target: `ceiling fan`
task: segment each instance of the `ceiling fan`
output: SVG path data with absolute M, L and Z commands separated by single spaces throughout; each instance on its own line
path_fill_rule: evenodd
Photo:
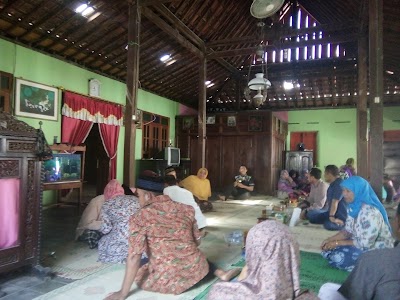
M 285 1 L 286 0 L 254 0 L 250 8 L 250 12 L 253 17 L 260 19 L 264 19 L 273 15 L 278 12 L 283 5 Z

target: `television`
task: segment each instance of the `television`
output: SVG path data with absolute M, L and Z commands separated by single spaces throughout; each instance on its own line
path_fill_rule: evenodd
M 164 150 L 164 160 L 166 160 L 168 166 L 179 166 L 180 164 L 180 149 L 178 148 L 170 147 L 166 147 Z
M 47 183 L 52 182 L 73 181 L 77 181 L 81 180 L 81 154 L 58 153 L 53 155 L 53 159 L 44 161 L 44 182 Z

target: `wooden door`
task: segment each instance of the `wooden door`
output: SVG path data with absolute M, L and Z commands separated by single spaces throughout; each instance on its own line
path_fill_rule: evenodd
M 213 190 L 221 186 L 221 181 L 221 143 L 222 137 L 208 137 L 206 141 L 206 167 L 209 172 L 208 178 L 210 181 Z
M 189 151 L 191 160 L 191 167 L 192 175 L 195 174 L 197 174 L 198 169 L 201 167 L 201 163 L 199 160 L 199 151 L 198 138 L 195 136 L 191 136 L 190 139 L 190 147 Z
M 318 132 L 316 131 L 309 131 L 311 132 L 305 131 L 307 132 L 291 132 L 290 145 L 290 151 L 298 151 L 297 146 L 299 143 L 303 143 L 305 147 L 306 150 L 311 151 L 314 153 L 313 159 L 315 165 L 319 164 L 318 163 L 317 158 L 317 136 Z
M 239 170 L 240 165 L 244 165 L 248 168 L 249 172 L 249 175 L 253 170 L 254 172 L 255 164 L 254 165 L 256 151 L 255 150 L 254 137 L 252 136 L 238 136 L 236 137 L 235 158 L 235 163 L 236 171 L 235 176 L 238 172 L 238 168 Z
M 233 183 L 234 177 L 238 172 L 240 162 L 236 161 L 236 155 L 235 157 L 236 137 L 234 136 L 226 136 L 222 137 L 221 146 L 222 144 L 221 151 L 221 188 L 224 188 Z

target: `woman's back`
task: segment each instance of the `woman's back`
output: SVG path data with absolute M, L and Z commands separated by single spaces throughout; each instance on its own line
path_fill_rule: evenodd
M 137 275 L 138 284 L 144 289 L 164 293 L 168 293 L 179 294 L 192 286 L 204 277 L 208 271 L 208 264 L 205 257 L 198 248 L 195 239 L 201 236 L 197 228 L 194 217 L 194 209 L 190 206 L 172 201 L 168 196 L 158 196 L 156 201 L 142 208 L 139 212 L 131 218 L 130 225 L 130 252 L 139 253 L 146 251 L 149 258 L 149 263 L 143 266 L 139 271 Z
M 140 209 L 138 198 L 134 196 L 123 195 L 119 195 L 105 202 L 103 205 L 101 213 L 102 225 L 99 231 L 105 235 L 99 240 L 99 261 L 105 262 L 120 263 L 125 261 L 128 251 L 129 225 L 129 218 L 133 215 Z

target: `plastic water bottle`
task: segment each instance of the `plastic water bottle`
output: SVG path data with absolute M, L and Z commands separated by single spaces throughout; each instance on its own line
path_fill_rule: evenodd
M 225 235 L 225 241 L 230 245 L 243 245 L 244 239 L 243 232 L 239 230 L 236 230 L 232 232 Z

